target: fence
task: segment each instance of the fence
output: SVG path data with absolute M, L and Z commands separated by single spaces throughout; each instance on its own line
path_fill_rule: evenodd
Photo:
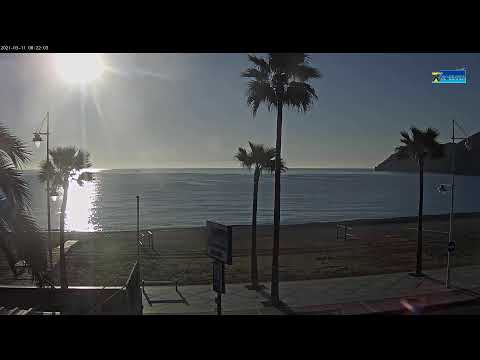
M 351 233 L 348 233 L 348 231 L 353 231 L 353 228 L 348 226 L 345 224 L 337 224 L 336 227 L 336 239 L 338 240 L 341 238 L 346 241 L 348 239 L 350 239 L 354 237 Z M 341 236 L 341 232 L 343 231 L 343 236 Z

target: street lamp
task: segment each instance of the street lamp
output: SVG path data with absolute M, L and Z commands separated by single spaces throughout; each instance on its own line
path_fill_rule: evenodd
M 445 284 L 448 289 L 450 285 L 450 258 L 451 254 L 455 249 L 455 244 L 453 236 L 454 203 L 455 181 L 455 174 L 456 140 L 464 140 L 464 145 L 467 151 L 471 150 L 472 146 L 470 142 L 470 138 L 459 124 L 454 120 L 452 120 L 452 134 L 451 141 L 452 139 L 451 164 L 451 175 L 452 177 L 451 184 L 442 184 L 436 187 L 438 192 L 445 194 L 450 190 L 451 198 L 450 218 L 449 223 L 449 235 L 447 256 L 447 260 L 446 279 Z M 456 137 L 455 134 L 455 125 L 461 130 L 465 137 Z
M 32 141 L 33 141 L 37 149 L 38 148 L 39 148 L 41 144 L 41 143 L 43 140 L 40 135 L 39 133 L 34 133 L 34 137 Z
M 47 164 L 49 161 L 49 137 L 50 133 L 49 128 L 49 112 L 47 112 L 38 131 L 34 132 L 33 142 L 38 149 L 43 141 L 42 135 L 46 137 L 46 154 Z M 46 192 L 47 198 L 47 217 L 48 239 L 48 245 L 50 268 L 54 267 L 53 266 L 52 252 L 51 245 L 51 229 L 50 206 L 50 197 L 54 201 L 56 201 L 56 197 L 54 200 L 54 196 L 51 196 L 50 189 L 50 182 L 47 176 L 46 186 L 47 186 Z M 46 132 L 42 132 L 43 125 L 46 121 Z
M 59 196 L 57 192 L 56 191 L 52 191 L 50 194 L 50 198 L 52 202 L 56 202 Z

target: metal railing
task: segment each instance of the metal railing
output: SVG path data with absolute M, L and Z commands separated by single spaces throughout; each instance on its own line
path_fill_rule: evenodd
M 353 231 L 353 228 L 345 224 L 337 224 L 336 227 L 336 239 L 339 240 L 342 229 L 343 231 L 343 240 L 345 240 L 345 241 L 350 238 L 353 238 L 353 234 L 348 232 L 349 231 Z
M 130 313 L 133 315 L 139 315 L 143 314 L 142 283 L 140 273 L 140 263 L 136 262 L 131 272 L 125 285 L 126 296 L 129 306 Z

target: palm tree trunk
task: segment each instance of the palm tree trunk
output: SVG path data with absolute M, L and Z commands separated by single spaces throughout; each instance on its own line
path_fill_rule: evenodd
M 419 159 L 419 196 L 418 219 L 417 243 L 417 252 L 416 275 L 422 275 L 422 252 L 423 230 L 423 190 L 424 170 L 424 166 L 423 159 Z
M 68 288 L 67 275 L 66 269 L 65 254 L 65 240 L 64 236 L 65 218 L 66 207 L 68 198 L 68 189 L 69 185 L 67 180 L 63 185 L 63 193 L 64 191 L 61 209 L 60 224 L 60 257 L 59 261 L 60 269 L 60 280 L 61 288 Z
M 276 144 L 275 167 L 275 181 L 274 204 L 274 236 L 273 243 L 272 266 L 271 297 L 272 305 L 278 305 L 280 301 L 279 296 L 279 245 L 280 223 L 280 198 L 281 188 L 280 184 L 281 166 L 281 154 L 282 132 L 282 121 L 283 103 L 280 101 L 277 106 L 277 121 Z
M 251 250 L 251 276 L 252 288 L 254 289 L 258 288 L 258 265 L 257 261 L 256 238 L 257 214 L 258 192 L 258 187 L 260 175 L 260 171 L 258 167 L 255 168 L 254 179 L 253 204 L 252 219 L 252 231 L 251 235 L 252 239 Z

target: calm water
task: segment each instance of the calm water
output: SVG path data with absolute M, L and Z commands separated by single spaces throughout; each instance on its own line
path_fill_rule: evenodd
M 86 231 L 129 230 L 136 228 L 136 194 L 140 196 L 141 226 L 151 228 L 202 226 L 207 219 L 228 224 L 248 224 L 251 220 L 253 174 L 243 169 L 155 169 L 151 170 L 107 170 L 96 173 L 96 180 L 80 188 L 76 183 L 72 183 L 69 193 L 66 225 L 69 230 Z M 291 169 L 282 178 L 282 223 L 299 223 L 343 220 L 361 218 L 378 218 L 416 215 L 418 176 L 414 174 L 375 172 L 371 170 L 307 169 Z M 456 181 L 456 211 L 480 211 L 480 177 L 467 177 L 457 176 Z M 435 188 L 437 184 L 450 182 L 450 175 L 425 174 L 425 214 L 449 213 L 450 196 L 437 193 Z M 259 191 L 259 204 L 258 223 L 273 223 L 273 177 L 265 174 L 261 179 Z M 44 193 L 35 173 L 25 171 L 25 175 L 32 187 L 33 197 L 33 211 L 42 226 L 46 228 L 46 217 Z M 53 205 L 53 227 L 58 228 L 59 201 Z

